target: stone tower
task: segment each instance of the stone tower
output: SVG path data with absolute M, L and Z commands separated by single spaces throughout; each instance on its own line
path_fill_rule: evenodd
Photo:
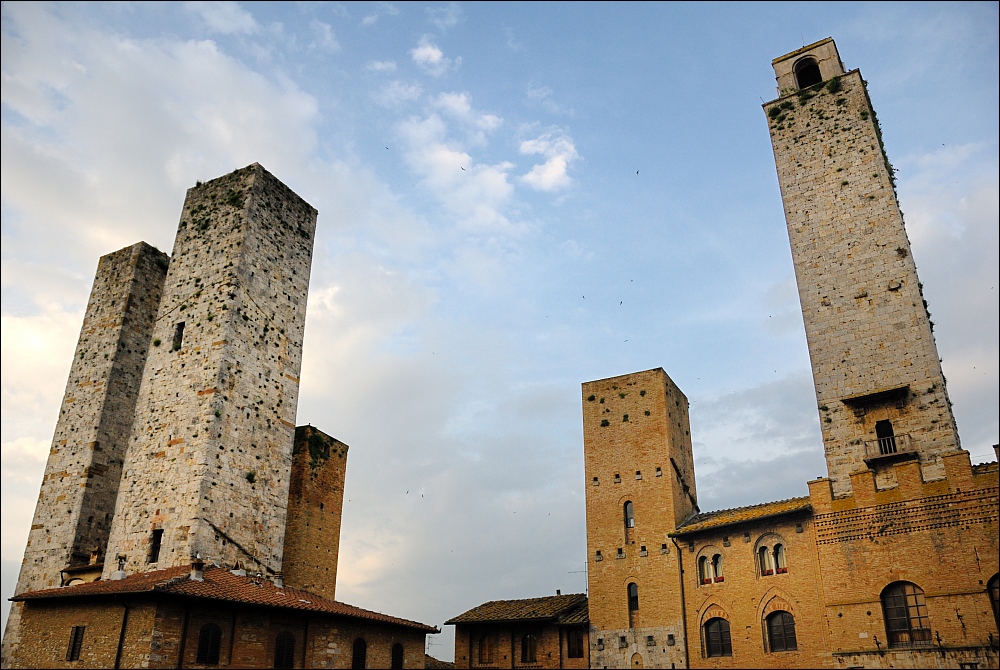
M 105 580 L 121 569 L 129 573 L 186 564 L 195 556 L 270 574 L 281 570 L 306 304 L 317 212 L 257 163 L 188 190 L 141 383 L 129 448 L 125 459 L 104 572 Z
M 681 554 L 667 534 L 698 510 L 687 399 L 661 368 L 582 384 L 583 406 L 591 667 L 669 667 L 686 667 L 680 573 Z
M 850 473 L 870 468 L 880 489 L 895 485 L 893 461 L 918 460 L 925 481 L 945 477 L 942 455 L 959 449 L 959 440 L 926 307 L 896 195 L 893 168 L 886 155 L 878 122 L 859 70 L 845 71 L 833 40 L 828 38 L 773 60 L 780 98 L 763 105 L 767 114 L 808 343 L 829 473 L 835 496 L 850 494 Z
M 105 552 L 142 374 L 168 264 L 168 256 L 143 242 L 101 257 L 92 288 L 50 450 L 15 593 L 63 586 L 63 570 L 91 562 L 99 563 Z M 11 612 L 4 640 L 5 654 L 9 644 L 16 644 L 19 606 L 17 602 Z
M 295 429 L 295 436 L 283 554 L 283 578 L 286 585 L 310 591 L 334 600 L 335 592 L 348 446 L 311 426 L 301 426 Z

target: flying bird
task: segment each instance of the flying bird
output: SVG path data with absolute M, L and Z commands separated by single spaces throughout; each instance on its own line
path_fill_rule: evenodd
M 467 170 L 465 168 L 460 166 L 461 170 L 463 171 Z

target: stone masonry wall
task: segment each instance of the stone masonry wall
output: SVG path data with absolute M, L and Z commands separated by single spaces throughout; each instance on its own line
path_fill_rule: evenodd
M 281 569 L 281 564 L 308 285 L 317 211 L 257 164 L 189 189 L 184 205 L 137 406 L 131 444 L 125 462 L 105 569 L 105 579 L 116 569 L 116 557 L 124 556 L 128 573 L 185 564 L 197 554 L 206 559 L 270 573 Z M 159 556 L 151 556 L 153 530 L 163 531 Z
M 311 426 L 296 427 L 284 544 L 283 578 L 286 585 L 311 591 L 333 600 L 335 592 L 348 446 Z
M 101 257 L 84 318 L 51 447 L 15 593 L 61 586 L 61 570 L 74 564 L 87 563 L 93 549 L 104 557 L 139 387 L 153 325 L 168 264 L 168 256 L 143 242 Z M 10 644 L 17 644 L 20 604 L 14 604 L 4 638 L 4 659 Z
M 901 446 L 910 446 L 919 456 L 926 480 L 944 476 L 940 455 L 958 449 L 958 438 L 930 322 L 894 189 L 892 168 L 884 153 L 880 131 L 860 73 L 855 70 L 765 104 L 781 190 L 810 355 L 829 471 L 836 496 L 850 493 L 850 473 L 864 468 L 865 441 L 875 441 L 875 421 L 890 419 Z M 892 487 L 891 468 L 877 467 L 880 487 Z M 863 399 L 858 397 L 902 387 L 901 396 Z
M 583 408 L 589 592 L 590 652 L 593 667 L 631 667 L 635 653 L 648 665 L 685 665 L 678 554 L 667 534 L 697 509 L 687 399 L 660 368 L 583 384 Z M 639 608 L 629 620 L 627 587 L 634 582 L 638 586 Z M 633 502 L 634 526 L 626 531 L 624 509 L 626 501 Z M 671 635 L 675 645 L 666 644 Z

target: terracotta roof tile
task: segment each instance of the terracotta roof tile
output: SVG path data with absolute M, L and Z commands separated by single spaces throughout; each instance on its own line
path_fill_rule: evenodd
M 742 507 L 703 513 L 693 516 L 679 526 L 677 530 L 668 534 L 673 537 L 692 534 L 703 531 L 750 521 L 809 510 L 811 510 L 810 498 L 806 496 Z
M 436 627 L 367 610 L 329 599 L 307 591 L 289 587 L 279 588 L 271 582 L 238 575 L 219 567 L 205 567 L 203 582 L 190 579 L 190 566 L 179 566 L 172 568 L 133 575 L 121 580 L 92 582 L 73 586 L 23 593 L 15 596 L 10 600 L 21 601 L 76 597 L 132 594 L 155 592 L 245 604 L 324 613 L 413 628 L 430 633 L 440 632 Z
M 445 622 L 447 624 L 523 621 L 541 621 L 552 620 L 556 623 L 585 623 L 589 622 L 586 594 L 567 594 L 526 599 L 491 601 L 478 606 Z

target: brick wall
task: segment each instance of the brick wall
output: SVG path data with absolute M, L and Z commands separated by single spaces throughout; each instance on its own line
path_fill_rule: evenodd
M 455 668 L 590 668 L 589 645 L 585 631 L 583 658 L 568 658 L 568 632 L 571 628 L 547 623 L 534 624 L 504 623 L 491 624 L 457 624 L 455 634 Z M 536 635 L 536 662 L 521 663 L 521 642 L 524 635 L 530 633 Z M 480 639 L 485 635 L 491 636 L 494 646 L 493 662 L 480 663 L 479 650 Z
M 133 439 L 126 458 L 108 554 L 126 556 L 126 572 L 181 565 L 197 555 L 229 564 L 240 562 L 252 569 L 280 571 L 306 304 L 316 211 L 260 166 L 256 164 L 188 190 L 136 408 Z M 150 542 L 153 529 L 162 530 L 162 546 L 156 564 L 150 564 Z M 105 566 L 105 579 L 117 567 L 111 559 Z

